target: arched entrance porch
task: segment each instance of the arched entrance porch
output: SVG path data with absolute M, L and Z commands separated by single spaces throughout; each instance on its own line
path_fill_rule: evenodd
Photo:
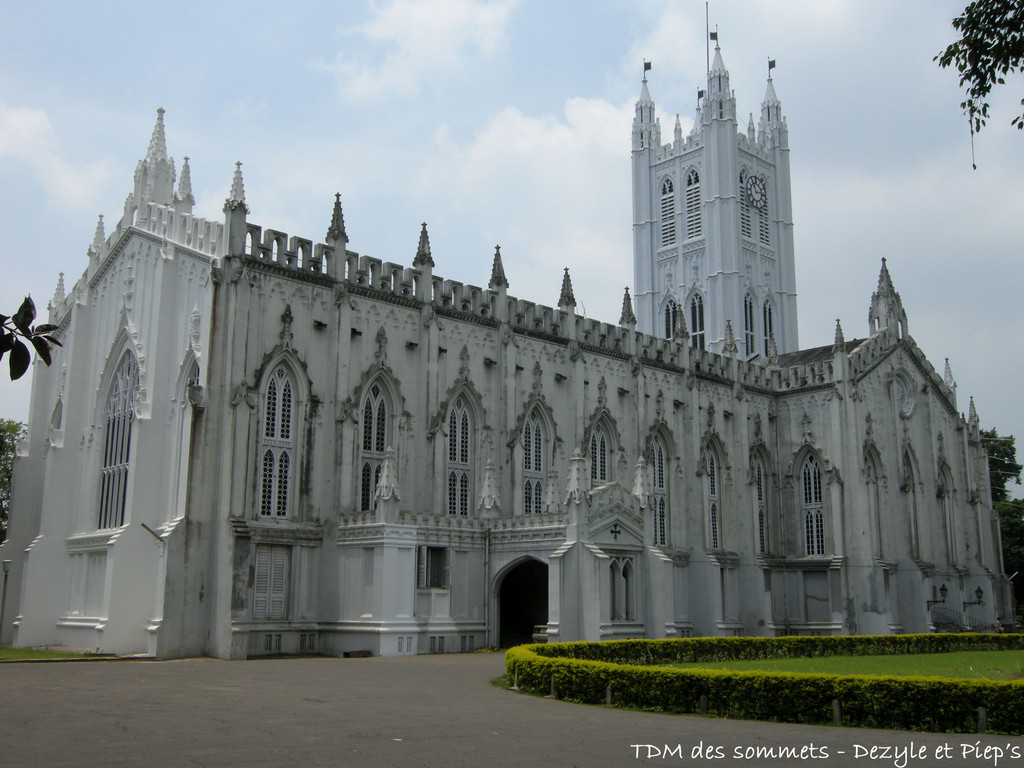
M 498 589 L 499 645 L 504 648 L 531 642 L 533 627 L 548 623 L 548 565 L 536 559 L 528 558 L 511 568 L 504 576 Z

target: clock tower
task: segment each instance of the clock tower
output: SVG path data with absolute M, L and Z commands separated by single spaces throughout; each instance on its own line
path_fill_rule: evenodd
M 669 338 L 685 326 L 691 346 L 726 353 L 730 327 L 737 346 L 736 354 L 743 359 L 768 356 L 772 339 L 779 354 L 798 350 L 795 273 L 788 130 L 770 75 L 757 127 L 751 114 L 744 132 L 739 130 L 735 96 L 729 86 L 729 75 L 717 43 L 705 90 L 701 90 L 692 130 L 684 138 L 678 114 L 671 143 L 662 143 L 660 126 L 645 74 L 633 124 L 632 141 L 635 300 L 638 330 Z

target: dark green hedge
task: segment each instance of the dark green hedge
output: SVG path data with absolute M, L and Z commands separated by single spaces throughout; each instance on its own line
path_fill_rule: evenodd
M 699 712 L 705 696 L 707 714 L 748 719 L 809 723 L 833 723 L 833 700 L 841 703 L 842 725 L 947 732 L 975 732 L 979 707 L 986 707 L 989 732 L 1024 734 L 1024 681 L 1010 682 L 912 677 L 890 678 L 854 675 L 827 675 L 668 668 L 651 665 L 679 662 L 842 655 L 870 655 L 947 652 L 965 650 L 1007 650 L 1024 648 L 1023 635 L 931 634 L 923 635 L 756 638 L 697 638 L 673 640 L 637 640 L 524 645 L 506 653 L 507 676 L 522 690 L 588 703 L 604 703 L 610 686 L 612 704 L 687 713 Z

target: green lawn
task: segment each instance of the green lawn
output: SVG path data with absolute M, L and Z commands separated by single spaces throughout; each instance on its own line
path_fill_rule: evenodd
M 973 679 L 1012 680 L 1024 678 L 1024 650 L 984 651 L 924 654 L 858 656 L 843 656 L 754 660 L 734 660 L 715 662 L 697 662 L 666 665 L 679 668 L 726 669 L 740 671 L 766 671 L 893 676 L 907 676 L 918 675 Z
M 4 647 L 0 649 L 0 660 L 23 660 L 42 659 L 65 658 L 80 658 L 95 655 L 91 654 L 74 653 L 66 651 L 30 648 L 18 648 Z

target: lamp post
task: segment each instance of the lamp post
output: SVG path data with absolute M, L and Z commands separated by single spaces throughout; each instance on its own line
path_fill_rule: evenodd
M 0 638 L 2 638 L 4 623 L 4 614 L 6 602 L 6 595 L 8 575 L 12 561 L 8 559 L 4 559 L 2 563 L 3 577 L 2 588 L 0 588 Z
M 945 603 L 948 594 L 948 590 L 947 586 L 943 583 L 939 591 L 941 598 L 940 600 L 927 600 L 927 609 L 929 610 L 935 605 Z
M 967 606 L 972 605 L 983 605 L 983 597 L 984 593 L 982 588 L 979 586 L 975 591 L 975 595 L 977 599 L 974 601 L 967 601 L 963 602 L 963 607 L 965 610 Z

